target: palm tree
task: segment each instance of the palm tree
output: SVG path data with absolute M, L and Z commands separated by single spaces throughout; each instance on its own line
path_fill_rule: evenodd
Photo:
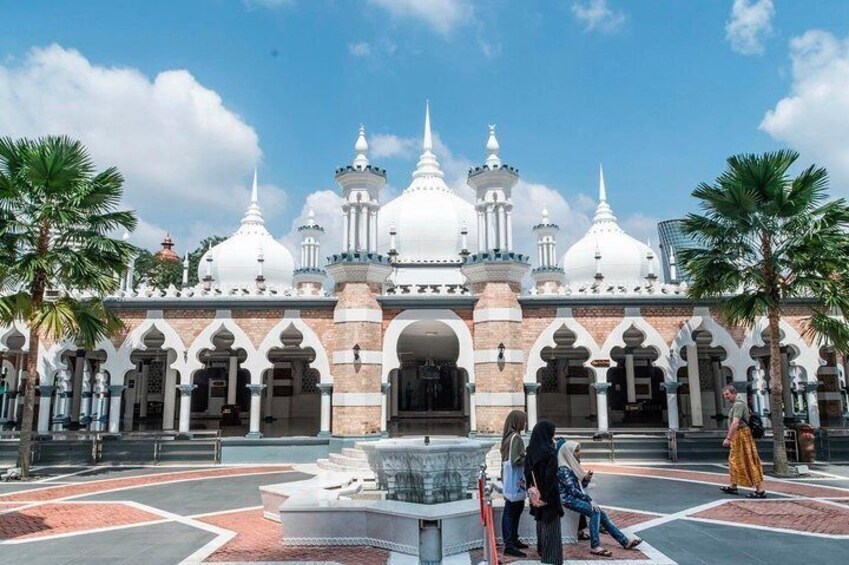
M 803 331 L 806 338 L 830 345 L 843 354 L 849 350 L 849 329 L 841 314 L 849 311 L 849 242 L 849 208 L 843 199 L 826 202 L 827 171 L 812 165 L 793 178 L 787 172 L 799 156 L 793 151 L 783 150 L 761 155 L 747 154 L 729 157 L 726 170 L 712 185 L 703 183 L 694 190 L 693 196 L 700 200 L 702 215 L 690 214 L 684 224 L 684 231 L 699 241 L 700 247 L 683 250 L 680 255 L 683 265 L 693 278 L 688 293 L 692 299 L 721 298 L 721 310 L 729 323 L 751 326 L 765 315 L 768 321 L 771 379 L 770 384 L 771 420 L 774 437 L 774 473 L 785 474 L 789 471 L 784 439 L 783 381 L 780 350 L 780 319 L 789 300 L 803 301 L 811 310 Z
M 35 392 L 38 381 L 38 353 L 40 340 L 45 337 L 52 340 L 71 339 L 80 346 L 91 350 L 100 339 L 120 328 L 120 321 L 104 307 L 100 297 L 117 289 L 119 278 L 135 250 L 133 246 L 109 236 L 119 230 L 134 230 L 137 222 L 134 212 L 117 210 L 122 194 L 123 178 L 114 167 L 98 173 L 82 143 L 66 137 L 53 136 L 36 140 L 0 138 L 0 291 L 0 321 L 7 323 L 17 319 L 25 321 L 30 329 L 19 452 L 21 478 L 28 478 Z

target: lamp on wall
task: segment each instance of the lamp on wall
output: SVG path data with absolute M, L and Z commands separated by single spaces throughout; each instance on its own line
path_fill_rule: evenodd
M 352 349 L 353 351 L 353 358 L 355 362 L 361 361 L 360 360 L 360 353 L 361 349 L 359 345 L 355 344 Z
M 498 349 L 498 361 L 504 361 L 505 359 L 505 350 L 506 350 L 505 346 L 502 341 L 498 346 L 497 351 Z

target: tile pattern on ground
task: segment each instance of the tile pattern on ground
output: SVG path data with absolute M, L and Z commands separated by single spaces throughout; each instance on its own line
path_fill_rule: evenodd
M 170 472 L 152 475 L 101 480 L 78 484 L 57 486 L 48 486 L 39 489 L 0 495 L 0 501 L 22 501 L 35 502 L 57 500 L 73 496 L 81 496 L 121 488 L 149 486 L 183 480 L 196 480 L 241 475 L 259 474 L 285 471 L 290 470 L 291 466 L 264 466 L 262 467 L 240 467 L 212 468 L 192 471 Z
M 849 535 L 849 508 L 844 508 L 830 504 L 808 500 L 782 500 L 748 501 L 730 501 L 710 509 L 690 515 L 691 517 L 718 520 L 728 522 L 786 529 L 805 532 L 838 535 Z
M 376 565 L 385 564 L 389 558 L 389 552 L 381 549 L 357 546 L 351 547 L 286 547 L 281 545 L 282 532 L 280 523 L 263 518 L 261 509 L 248 511 L 213 515 L 199 520 L 237 533 L 236 537 L 209 556 L 205 562 L 307 562 L 330 561 L 348 565 Z
M 162 517 L 120 503 L 106 504 L 63 503 L 59 504 L 46 503 L 3 514 L 0 514 L 0 540 L 26 539 L 73 532 L 81 532 L 99 528 L 137 524 L 159 520 Z

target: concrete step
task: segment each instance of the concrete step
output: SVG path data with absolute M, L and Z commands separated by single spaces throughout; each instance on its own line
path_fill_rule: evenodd
M 364 480 L 374 480 L 374 474 L 369 468 L 358 468 L 341 465 L 332 461 L 329 459 L 318 459 L 316 462 L 316 466 L 321 469 L 324 470 L 349 473 Z
M 342 449 L 342 455 L 346 456 L 346 457 L 354 459 L 360 459 L 365 461 L 367 459 L 366 455 L 364 451 L 358 448 L 349 448 L 347 447 Z
M 366 459 L 353 458 L 342 454 L 334 453 L 330 453 L 328 457 L 329 461 L 341 467 L 369 470 L 370 468 Z

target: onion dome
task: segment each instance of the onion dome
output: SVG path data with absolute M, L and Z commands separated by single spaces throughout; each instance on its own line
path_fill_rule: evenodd
M 242 220 L 239 229 L 229 238 L 208 250 L 201 259 L 198 269 L 199 280 L 211 280 L 212 286 L 236 288 L 255 288 L 260 277 L 266 286 L 291 287 L 294 268 L 294 260 L 289 250 L 272 236 L 265 227 L 264 220 L 258 202 L 257 174 L 254 172 L 250 204 Z
M 179 263 L 181 258 L 173 250 L 174 244 L 170 235 L 170 233 L 166 233 L 165 237 L 161 244 L 162 248 L 153 255 L 158 260 L 166 262 Z
M 607 200 L 603 169 L 600 168 L 599 199 L 592 225 L 584 237 L 570 247 L 562 256 L 561 265 L 565 272 L 566 283 L 574 288 L 593 284 L 601 280 L 606 283 L 633 286 L 643 285 L 652 274 L 658 272 L 659 263 L 650 247 L 625 233 L 618 224 L 617 220 Z
M 463 248 L 463 229 L 467 232 L 466 237 L 472 241 L 477 239 L 477 218 L 474 205 L 457 195 L 444 181 L 444 174 L 434 153 L 428 104 L 426 111 L 422 151 L 418 164 L 412 175 L 412 182 L 402 194 L 381 208 L 378 223 L 379 235 L 379 252 L 385 256 L 394 250 L 397 263 L 448 264 L 461 264 Z M 394 228 L 395 234 L 394 238 L 387 237 Z

